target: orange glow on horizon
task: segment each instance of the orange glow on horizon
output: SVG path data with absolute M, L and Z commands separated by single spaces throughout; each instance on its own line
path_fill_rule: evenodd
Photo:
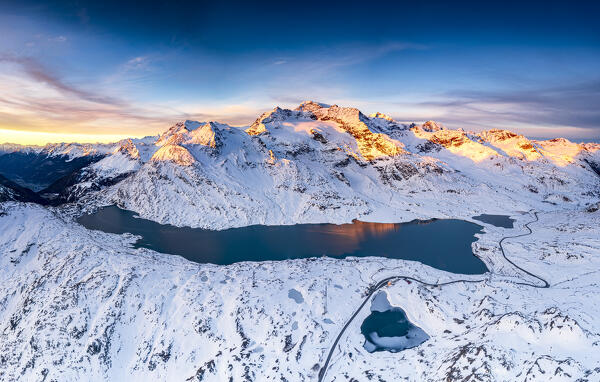
M 50 143 L 68 143 L 72 142 L 85 143 L 106 143 L 115 142 L 127 138 L 132 138 L 132 135 L 120 134 L 88 134 L 66 133 L 39 132 L 27 131 L 21 131 L 6 129 L 0 129 L 0 144 L 5 143 L 14 143 L 24 145 L 44 145 Z

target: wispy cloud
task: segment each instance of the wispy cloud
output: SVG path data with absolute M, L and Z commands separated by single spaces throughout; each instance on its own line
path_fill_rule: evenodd
M 20 57 L 5 54 L 0 56 L 0 81 L 1 85 L 0 100 L 0 127 L 34 131 L 55 131 L 86 133 L 121 133 L 126 131 L 131 134 L 136 135 L 155 132 L 164 128 L 168 122 L 184 118 L 185 113 L 155 105 L 135 105 L 125 100 L 67 83 L 59 76 L 46 68 L 35 59 L 30 57 Z M 94 85 L 89 83 L 90 88 Z
M 568 127 L 587 130 L 587 135 L 600 135 L 600 78 L 587 81 L 575 83 L 569 85 L 541 87 L 517 90 L 475 91 L 470 90 L 454 91 L 443 94 L 440 101 L 419 102 L 416 106 L 431 110 L 436 110 L 439 114 L 435 117 L 454 125 L 459 124 L 482 127 L 496 127 L 503 124 L 508 127 L 512 125 L 519 126 L 529 125 L 530 129 L 541 128 L 549 129 L 554 128 L 558 129 Z
M 172 123 L 183 119 L 214 120 L 237 125 L 248 124 L 257 117 L 260 106 L 253 102 L 240 102 L 232 99 L 218 102 L 197 102 L 190 100 L 183 102 L 165 100 L 156 105 L 137 101 L 131 101 L 105 94 L 102 89 L 107 89 L 119 82 L 133 81 L 149 75 L 146 70 L 152 61 L 147 55 L 133 57 L 117 68 L 115 74 L 108 79 L 102 79 L 100 83 L 86 83 L 86 88 L 68 82 L 62 77 L 46 67 L 33 57 L 21 57 L 13 55 L 1 54 L 0 61 L 0 129 L 12 129 L 27 132 L 34 132 L 74 134 L 123 134 L 134 136 L 153 134 L 163 131 Z
M 425 50 L 429 48 L 426 45 L 401 42 L 390 42 L 378 44 L 340 44 L 323 48 L 317 48 L 305 51 L 298 55 L 289 57 L 285 59 L 285 63 L 290 65 L 292 69 L 302 69 L 314 73 L 320 73 L 325 74 L 343 67 L 347 67 L 377 60 L 389 54 L 411 50 Z
M 66 93 L 91 102 L 116 105 L 122 102 L 113 98 L 104 96 L 69 85 L 42 65 L 36 59 L 29 57 L 19 57 L 14 55 L 4 54 L 0 54 L 0 63 L 11 63 L 20 66 L 27 75 L 33 80 L 47 85 L 57 90 L 62 93 Z
M 363 79 L 352 76 L 352 70 L 361 65 L 388 58 L 388 55 L 400 53 L 404 51 L 425 50 L 429 48 L 425 45 L 402 42 L 389 42 L 378 44 L 341 44 L 320 48 L 316 48 L 304 51 L 295 55 L 290 55 L 272 64 L 256 70 L 255 76 L 260 82 L 260 92 L 264 93 L 266 101 L 277 104 L 295 105 L 308 99 L 317 99 L 327 102 L 341 102 L 351 97 L 351 87 Z M 285 63 L 278 64 L 281 60 Z
M 60 36 L 49 37 L 47 41 L 54 42 L 62 43 L 67 41 L 67 37 L 62 35 L 58 35 Z
M 128 60 L 123 67 L 127 70 L 146 70 L 149 68 L 151 60 L 148 56 L 138 56 Z

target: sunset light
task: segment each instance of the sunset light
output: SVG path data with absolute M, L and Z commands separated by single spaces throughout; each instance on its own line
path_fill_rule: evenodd
M 13 143 L 25 145 L 44 145 L 48 143 L 74 142 L 87 143 L 102 143 L 115 142 L 132 136 L 128 135 L 100 134 L 73 134 L 56 132 L 38 132 L 0 129 L 0 140 L 3 143 Z

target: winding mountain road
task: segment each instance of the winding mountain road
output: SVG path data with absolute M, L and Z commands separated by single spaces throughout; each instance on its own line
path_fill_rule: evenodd
M 399 275 L 397 276 L 391 276 L 381 280 L 369 288 L 367 295 L 361 304 L 352 315 L 343 327 L 331 346 L 325 362 L 319 372 L 318 381 L 322 382 L 324 378 L 337 344 L 349 326 L 369 300 L 374 293 L 389 283 L 400 280 L 408 280 L 416 282 L 426 286 L 435 287 L 439 287 L 459 283 L 479 283 L 486 280 L 473 280 L 461 279 L 440 283 L 429 283 L 411 276 Z M 529 225 L 539 220 L 537 212 L 533 211 L 535 219 L 523 225 L 529 232 L 519 235 L 502 237 L 499 243 L 502 255 L 506 261 L 519 270 L 530 276 L 535 278 L 543 283 L 543 285 L 538 285 L 527 282 L 514 282 L 518 285 L 523 285 L 535 288 L 547 288 L 551 285 L 546 280 L 520 267 L 507 257 L 502 243 L 507 239 L 523 237 L 533 233 Z

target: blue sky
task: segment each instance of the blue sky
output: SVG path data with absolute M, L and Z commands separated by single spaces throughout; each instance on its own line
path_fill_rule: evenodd
M 0 141 L 43 142 L 55 140 L 108 140 L 121 136 L 155 134 L 179 119 L 217 120 L 239 125 L 251 123 L 260 113 L 277 105 L 291 108 L 306 99 L 357 107 L 367 113 L 381 111 L 403 121 L 437 120 L 450 127 L 470 129 L 507 128 L 535 137 L 565 136 L 576 139 L 598 139 L 600 133 L 600 27 L 595 19 L 600 6 L 574 2 L 376 2 L 230 2 L 103 2 L 79 0 L 40 2 L 4 0 L 0 7 Z

